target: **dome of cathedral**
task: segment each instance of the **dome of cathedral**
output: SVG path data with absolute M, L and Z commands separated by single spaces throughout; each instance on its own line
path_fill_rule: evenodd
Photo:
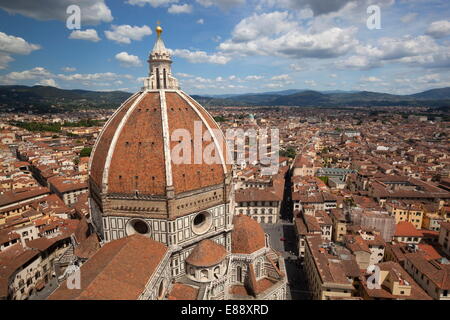
M 227 253 L 226 249 L 221 245 L 211 240 L 202 240 L 192 251 L 186 260 L 188 264 L 198 267 L 208 267 L 219 264 L 226 257 Z
M 232 232 L 232 253 L 250 254 L 262 248 L 266 247 L 265 233 L 260 224 L 256 221 L 250 217 L 245 215 L 238 215 L 233 218 L 233 222 L 234 228 Z
M 178 81 L 172 76 L 170 52 L 166 49 L 159 35 L 149 59 L 150 65 L 150 76 L 145 79 L 143 88 L 123 103 L 105 125 L 98 138 L 93 150 L 90 162 L 90 188 L 96 190 L 97 194 L 165 196 L 171 189 L 174 196 L 195 190 L 223 184 L 231 169 L 231 165 L 226 165 L 226 144 L 223 134 L 211 115 L 198 103 L 178 87 Z M 213 162 L 204 159 L 201 154 L 208 154 Z

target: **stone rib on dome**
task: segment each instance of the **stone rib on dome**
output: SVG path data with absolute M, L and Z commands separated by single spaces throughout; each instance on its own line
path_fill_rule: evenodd
M 265 233 L 264 231 L 258 222 L 248 216 L 244 215 L 238 215 L 233 218 L 233 222 L 234 228 L 232 232 L 232 253 L 245 254 L 250 254 L 256 251 L 265 247 Z
M 103 171 L 109 148 L 115 132 L 121 120 L 130 107 L 131 107 L 135 100 L 141 93 L 136 93 L 124 102 L 119 108 L 110 118 L 105 125 L 98 138 L 94 146 L 94 149 L 96 153 L 96 161 L 93 161 L 95 157 L 91 157 L 90 160 L 89 167 L 92 180 L 96 183 L 97 186 L 101 186 Z
M 222 246 L 211 240 L 207 239 L 200 242 L 192 251 L 186 260 L 188 264 L 198 267 L 209 267 L 218 264 L 223 261 L 227 254 L 226 249 Z

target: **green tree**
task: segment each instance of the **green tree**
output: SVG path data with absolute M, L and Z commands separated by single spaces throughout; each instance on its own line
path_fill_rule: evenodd
M 329 177 L 327 176 L 322 176 L 318 177 L 318 178 L 323 181 L 326 185 L 328 185 Z
M 61 132 L 61 125 L 57 123 L 49 123 L 33 122 L 11 121 L 9 123 L 14 126 L 26 129 L 26 130 L 34 132 Z
M 222 116 L 215 116 L 214 119 L 216 122 L 224 122 L 228 120 L 224 117 Z
M 296 150 L 294 148 L 290 147 L 289 147 L 285 150 L 281 150 L 279 154 L 280 154 L 280 156 L 284 157 L 295 158 L 296 154 Z
M 92 148 L 90 147 L 84 147 L 80 152 L 80 157 L 89 157 L 92 151 Z

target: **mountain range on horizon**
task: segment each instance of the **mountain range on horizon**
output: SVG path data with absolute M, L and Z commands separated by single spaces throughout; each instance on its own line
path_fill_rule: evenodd
M 271 92 L 228 95 L 213 95 L 209 96 L 201 95 L 193 95 L 194 98 L 207 106 L 251 105 L 280 106 L 333 107 L 358 106 L 418 106 L 441 107 L 450 107 L 450 86 L 443 88 L 438 88 L 407 95 L 398 95 L 378 92 L 364 91 L 345 91 L 341 90 L 323 91 L 317 91 L 305 89 L 294 89 Z
M 258 92 L 254 93 L 250 93 L 230 94 L 223 94 L 207 95 L 203 95 L 199 94 L 196 96 L 202 96 L 216 98 L 229 98 L 238 96 L 253 95 L 278 95 L 282 96 L 294 94 L 307 91 L 314 91 L 316 90 L 306 89 L 286 89 L 288 90 L 273 91 L 265 92 L 258 93 Z M 332 90 L 322 91 L 318 90 L 315 92 L 319 92 L 324 94 L 333 93 L 354 93 L 358 92 L 358 91 Z
M 444 87 L 407 95 L 398 95 L 367 91 L 343 91 L 339 90 L 329 91 L 318 91 L 303 89 L 295 89 L 258 93 L 213 95 L 193 95 L 191 96 L 206 107 L 213 106 L 281 106 L 318 107 L 375 106 L 420 106 L 448 108 L 450 104 L 450 87 Z M 132 94 L 130 92 L 118 91 L 93 91 L 76 89 L 70 90 L 47 86 L 35 86 L 9 85 L 0 87 L 0 112 L 21 112 L 32 111 L 37 113 L 58 112 L 76 109 L 103 108 L 116 108 Z

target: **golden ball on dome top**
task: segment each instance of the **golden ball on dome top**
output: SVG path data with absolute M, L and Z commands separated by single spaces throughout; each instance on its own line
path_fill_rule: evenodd
M 156 30 L 158 37 L 160 36 L 163 30 L 161 26 L 158 25 L 156 28 Z

